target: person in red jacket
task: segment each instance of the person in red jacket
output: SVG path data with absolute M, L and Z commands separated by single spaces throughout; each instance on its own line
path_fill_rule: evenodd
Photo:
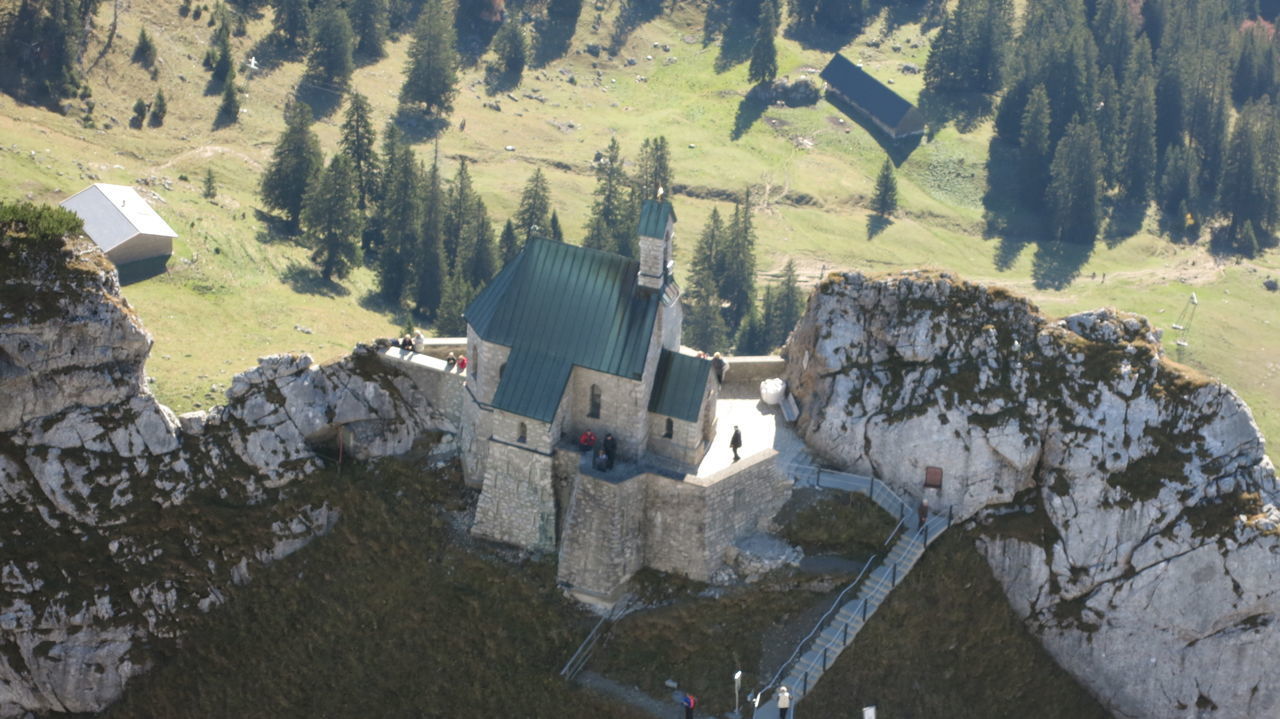
M 460 354 L 457 359 L 456 366 L 458 373 L 465 374 L 468 362 L 466 357 L 464 354 Z

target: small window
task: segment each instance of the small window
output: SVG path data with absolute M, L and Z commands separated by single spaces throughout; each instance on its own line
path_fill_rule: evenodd
M 501 381 L 505 371 L 506 364 L 505 362 L 500 366 L 499 371 L 499 381 Z
M 527 443 L 527 426 L 525 422 L 520 422 L 518 426 L 518 434 L 517 441 L 521 443 Z
M 599 418 L 601 415 L 602 395 L 598 385 L 592 384 L 590 391 L 590 403 L 588 416 L 592 418 Z
M 674 424 L 672 418 L 667 418 L 665 421 L 665 428 L 664 432 L 662 436 L 665 438 L 672 438 L 674 430 Z

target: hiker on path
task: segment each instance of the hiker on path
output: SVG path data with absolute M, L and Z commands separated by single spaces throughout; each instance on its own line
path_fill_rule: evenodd
M 779 719 L 787 719 L 791 703 L 791 698 L 789 690 L 785 686 L 781 686 L 778 691 L 776 696 L 779 713 Z
M 680 702 L 684 708 L 684 715 L 685 719 L 694 719 L 694 708 L 697 704 L 697 698 L 685 692 Z
M 929 513 L 929 505 L 927 497 L 923 497 L 918 511 L 919 517 L 919 523 L 922 527 L 927 521 Z
M 742 437 L 739 427 L 735 425 L 733 433 L 730 440 L 730 447 L 733 453 L 733 460 L 737 461 L 740 459 L 738 451 L 742 444 Z

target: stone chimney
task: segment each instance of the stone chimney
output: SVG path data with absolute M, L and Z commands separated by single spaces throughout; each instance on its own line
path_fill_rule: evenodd
M 639 258 L 640 264 L 638 279 L 640 286 L 655 290 L 661 290 L 672 268 L 673 256 L 672 241 L 676 216 L 670 203 L 652 200 L 645 200 L 642 207 L 638 229 Z

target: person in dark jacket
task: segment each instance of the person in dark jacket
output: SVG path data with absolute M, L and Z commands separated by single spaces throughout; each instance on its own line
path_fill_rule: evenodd
M 606 458 L 606 470 L 612 470 L 616 457 L 616 440 L 611 433 L 606 433 L 603 443 L 603 448 Z
M 729 443 L 731 449 L 733 453 L 733 460 L 737 461 L 740 459 L 738 451 L 742 444 L 742 438 L 740 430 L 738 426 L 734 426 L 734 430 Z

